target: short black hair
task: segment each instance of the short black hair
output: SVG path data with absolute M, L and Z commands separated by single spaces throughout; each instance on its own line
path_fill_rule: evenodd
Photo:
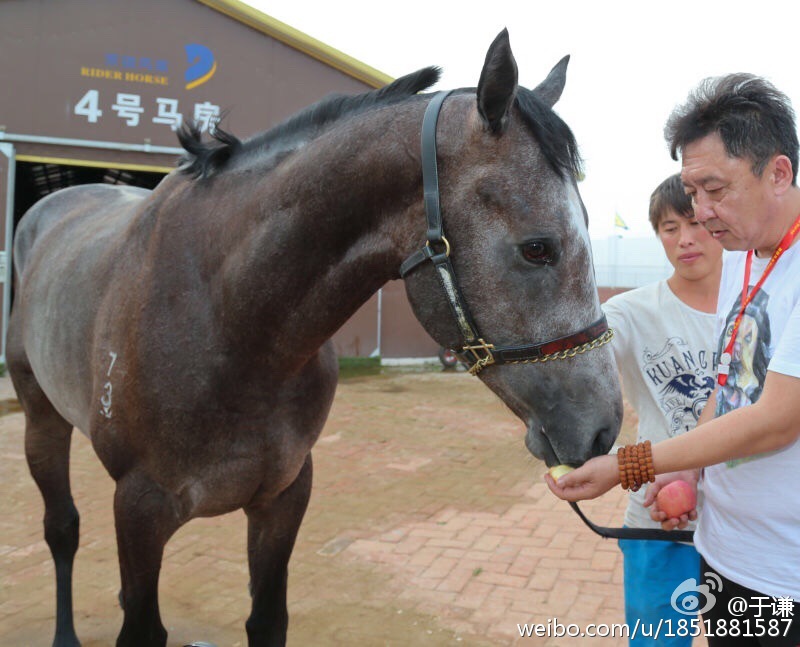
M 689 144 L 713 133 L 718 133 L 730 157 L 749 159 L 753 174 L 760 177 L 769 161 L 777 154 L 785 155 L 792 163 L 793 185 L 796 185 L 798 166 L 798 140 L 795 123 L 795 114 L 789 98 L 765 79 L 751 74 L 738 73 L 704 79 L 689 95 L 685 103 L 675 108 L 667 121 L 664 132 L 673 159 L 678 160 L 678 150 L 682 151 Z
M 688 218 L 695 217 L 690 197 L 686 193 L 680 175 L 676 173 L 663 181 L 651 194 L 649 209 L 649 222 L 657 234 L 661 219 L 671 210 L 681 216 Z

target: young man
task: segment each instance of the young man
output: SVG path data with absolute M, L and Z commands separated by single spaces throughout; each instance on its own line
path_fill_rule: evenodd
M 722 248 L 695 219 L 690 200 L 684 191 L 680 176 L 676 174 L 663 181 L 651 195 L 649 213 L 650 221 L 674 270 L 668 279 L 612 297 L 603 307 L 610 325 L 615 331 L 613 349 L 622 376 L 626 397 L 639 416 L 638 441 L 660 442 L 694 428 L 714 385 L 714 324 L 722 262 Z M 656 627 L 660 621 L 670 619 L 675 626 L 695 616 L 675 609 L 671 603 L 671 595 L 686 579 L 698 577 L 700 557 L 692 545 L 664 541 L 619 540 L 624 557 L 624 583 L 626 622 L 631 628 L 639 621 Z M 645 493 L 643 489 L 630 494 L 624 522 L 626 527 L 659 528 L 643 504 Z M 669 645 L 677 647 L 690 647 L 693 639 L 688 635 L 657 639 L 640 635 L 630 639 L 630 645 Z
M 649 457 L 647 447 L 626 448 L 621 457 L 599 456 L 555 482 L 546 476 L 550 489 L 560 498 L 575 500 L 596 497 L 620 482 L 649 480 L 653 473 L 664 474 L 648 490 L 645 504 L 653 501 L 658 490 L 679 470 L 703 468 L 704 507 L 695 539 L 701 560 L 703 626 L 710 647 L 766 646 L 795 647 L 800 643 L 800 417 L 800 234 L 800 190 L 797 185 L 798 143 L 793 110 L 787 97 L 765 80 L 745 73 L 707 80 L 670 116 L 665 132 L 674 157 L 682 156 L 682 181 L 693 202 L 696 217 L 731 254 L 725 258 L 718 302 L 719 361 L 716 387 L 696 429 L 654 445 Z M 670 519 L 656 507 L 651 515 L 668 528 L 685 525 L 688 515 Z

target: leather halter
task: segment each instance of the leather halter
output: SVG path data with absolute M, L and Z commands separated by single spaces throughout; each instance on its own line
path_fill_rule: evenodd
M 614 335 L 604 316 L 585 328 L 573 334 L 541 343 L 512 346 L 496 346 L 485 341 L 480 335 L 461 292 L 450 257 L 450 244 L 444 235 L 440 203 L 436 148 L 436 129 L 440 108 L 451 91 L 444 91 L 436 94 L 428 105 L 423 119 L 421 140 L 424 199 L 427 222 L 427 242 L 424 247 L 407 258 L 400 267 L 400 275 L 404 278 L 426 260 L 433 264 L 462 338 L 462 346 L 459 355 L 461 360 L 468 364 L 470 373 L 475 375 L 488 365 L 496 364 L 537 363 L 573 357 L 608 343 Z
M 515 363 L 534 363 L 569 358 L 608 343 L 613 338 L 613 330 L 609 329 L 605 316 L 576 333 L 537 344 L 497 347 L 484 341 L 480 336 L 462 294 L 450 258 L 450 244 L 444 235 L 440 205 L 436 149 L 436 127 L 441 106 L 451 91 L 444 91 L 436 94 L 427 106 L 423 120 L 421 139 L 424 200 L 427 219 L 427 244 L 407 258 L 400 267 L 400 274 L 403 278 L 425 261 L 432 262 L 462 337 L 463 345 L 459 357 L 470 365 L 469 372 L 474 375 L 487 366 L 494 364 Z M 692 542 L 693 531 L 632 528 L 613 528 L 595 525 L 582 512 L 576 503 L 570 502 L 572 508 L 592 531 L 605 538 L 645 539 Z

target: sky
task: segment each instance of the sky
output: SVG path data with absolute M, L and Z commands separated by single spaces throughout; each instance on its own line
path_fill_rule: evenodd
M 670 158 L 662 130 L 670 113 L 703 78 L 734 72 L 750 72 L 768 78 L 800 107 L 800 72 L 797 61 L 798 22 L 794 20 L 794 0 L 766 2 L 735 0 L 671 0 L 664 2 L 617 0 L 506 0 L 497 3 L 468 0 L 400 0 L 392 3 L 361 0 L 249 0 L 247 4 L 394 78 L 432 64 L 444 69 L 435 90 L 477 85 L 485 54 L 494 37 L 506 27 L 519 70 L 520 84 L 534 88 L 566 53 L 571 56 L 565 89 L 554 109 L 574 131 L 584 160 L 586 177 L 579 187 L 589 213 L 591 238 L 652 236 L 647 214 L 650 193 L 667 176 L 680 170 L 680 164 Z M 614 227 L 615 213 L 628 225 L 628 231 Z

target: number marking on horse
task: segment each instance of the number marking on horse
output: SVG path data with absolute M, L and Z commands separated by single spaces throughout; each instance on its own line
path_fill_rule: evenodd
M 102 415 L 109 419 L 112 417 L 112 412 L 111 408 L 112 404 L 112 398 L 113 386 L 110 380 L 103 385 L 104 392 L 100 399 L 102 407 L 100 411 L 101 415 Z M 109 352 L 109 356 L 112 358 L 106 375 L 110 377 L 115 363 L 118 356 L 116 352 Z

